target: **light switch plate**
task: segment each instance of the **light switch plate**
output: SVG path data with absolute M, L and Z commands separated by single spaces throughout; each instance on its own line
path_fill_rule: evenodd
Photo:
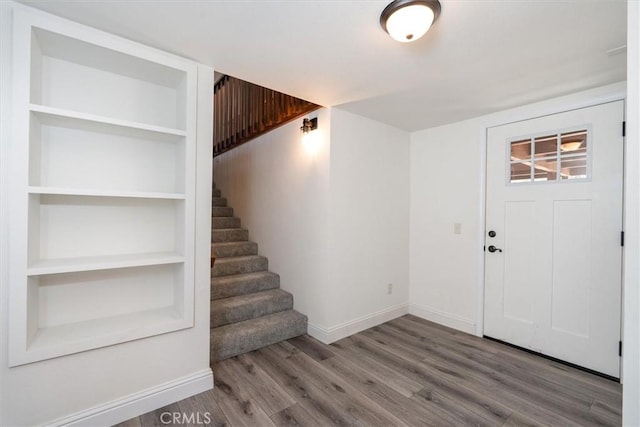
M 454 225 L 453 230 L 454 234 L 462 234 L 462 224 L 460 223 L 454 223 Z

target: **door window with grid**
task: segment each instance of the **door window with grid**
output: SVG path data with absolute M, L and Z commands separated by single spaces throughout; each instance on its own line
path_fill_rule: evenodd
M 529 137 L 509 141 L 510 163 L 508 182 L 512 184 L 517 184 L 541 182 L 558 182 L 574 180 L 589 180 L 590 151 L 589 134 L 588 127 L 584 128 Z

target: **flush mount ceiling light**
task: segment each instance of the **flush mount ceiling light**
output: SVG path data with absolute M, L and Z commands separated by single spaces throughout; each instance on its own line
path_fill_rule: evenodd
M 441 10 L 441 6 L 439 0 L 395 0 L 386 7 L 383 11 L 380 18 L 380 23 L 383 29 L 394 39 L 400 42 L 411 42 L 417 40 L 425 34 L 438 17 Z

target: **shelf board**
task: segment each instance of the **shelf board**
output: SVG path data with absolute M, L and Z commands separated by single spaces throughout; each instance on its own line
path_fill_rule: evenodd
M 120 315 L 49 327 L 39 329 L 31 339 L 23 359 L 22 363 L 28 363 L 35 361 L 79 352 L 91 349 L 125 342 L 186 328 L 193 326 L 192 320 L 185 319 L 173 305 L 156 309 L 124 314 Z
M 134 132 L 153 133 L 159 135 L 174 137 L 182 137 L 186 136 L 186 132 L 182 130 L 117 119 L 58 108 L 37 104 L 30 104 L 30 111 L 57 125 L 75 125 L 79 127 L 85 127 L 88 125 L 99 131 L 104 131 L 109 128 L 120 128 L 125 131 Z M 77 123 L 82 121 L 83 125 Z
M 118 49 L 114 49 L 85 40 L 80 40 L 68 35 L 49 30 L 44 28 L 34 27 L 33 36 L 38 42 L 42 55 L 110 73 L 123 75 L 138 80 L 172 88 L 178 88 L 185 76 L 186 72 L 172 64 L 171 65 L 157 62 L 146 58 L 135 56 Z
M 67 258 L 38 260 L 27 268 L 27 276 L 33 276 L 74 272 L 91 271 L 146 266 L 172 264 L 185 262 L 185 257 L 179 254 L 170 252 L 160 252 L 156 253 L 132 254 L 99 256 Z
M 111 190 L 91 189 L 68 188 L 58 187 L 34 186 L 28 186 L 28 194 L 62 195 L 75 196 L 100 197 L 116 197 L 131 198 L 154 199 L 185 200 L 185 194 L 179 193 L 141 192 L 143 191 L 135 192 Z

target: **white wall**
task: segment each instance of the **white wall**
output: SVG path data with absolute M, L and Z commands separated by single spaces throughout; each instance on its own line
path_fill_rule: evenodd
M 309 316 L 309 333 L 325 342 L 330 342 L 407 312 L 408 284 L 408 133 L 356 115 L 335 109 L 320 109 L 318 113 L 319 129 L 311 134 L 317 140 L 310 146 L 302 142 L 299 128 L 302 120 L 296 120 L 216 158 L 214 162 L 215 181 L 250 234 L 250 238 L 259 244 L 259 252 L 269 258 L 270 269 L 281 275 L 281 287 L 294 295 L 294 308 Z M 394 284 L 393 294 L 387 295 L 387 283 Z
M 331 153 L 330 232 L 329 237 L 330 247 L 328 292 L 330 293 L 328 330 L 323 331 L 331 342 L 371 326 L 407 313 L 408 309 L 409 233 L 409 133 L 358 115 L 333 108 L 331 120 Z M 393 293 L 388 295 L 388 284 L 393 284 Z
M 270 270 L 279 274 L 281 278 L 281 288 L 294 294 L 294 308 L 308 316 L 310 324 L 324 325 L 327 321 L 327 310 L 324 302 L 327 279 L 328 245 L 327 238 L 329 206 L 329 150 L 330 110 L 321 109 L 310 116 L 318 115 L 319 129 L 313 132 L 314 140 L 302 145 L 300 127 L 303 119 L 295 120 L 215 158 L 214 163 L 214 180 L 236 215 L 241 218 L 242 227 L 249 229 L 249 238 L 259 244 L 259 253 L 268 257 Z
M 640 4 L 634 1 L 628 2 L 627 81 L 627 128 L 625 160 L 627 165 L 625 169 L 626 178 L 625 195 L 625 232 L 626 236 L 624 260 L 624 324 L 622 369 L 623 373 L 623 426 L 640 426 L 640 273 L 640 156 Z
M 185 330 L 20 366 L 8 368 L 8 282 L 11 260 L 6 237 L 9 233 L 7 195 L 11 177 L 7 173 L 6 156 L 0 156 L 0 239 L 0 313 L 0 425 L 7 426 L 23 425 L 81 423 L 108 426 L 212 387 L 212 378 L 209 363 L 209 263 L 211 144 L 211 118 L 212 68 L 201 66 L 199 70 L 199 86 L 202 92 L 199 101 L 197 212 L 196 241 L 195 327 Z M 11 106 L 10 98 L 12 81 L 11 71 L 11 2 L 0 2 L 0 104 L 0 146 L 5 153 L 10 145 L 20 142 L 10 140 Z
M 416 132 L 411 135 L 410 154 L 411 161 L 410 216 L 410 312 L 417 315 L 469 333 L 482 334 L 482 293 L 484 229 L 484 151 L 486 128 L 493 126 L 622 98 L 625 96 L 625 83 L 620 83 L 460 122 Z M 462 234 L 453 234 L 454 223 L 462 223 Z
M 479 184 L 481 161 L 479 122 L 472 120 L 418 132 L 411 135 L 411 180 L 410 210 L 411 220 L 410 259 L 410 313 L 471 333 L 475 331 L 475 284 L 478 273 L 477 262 L 480 198 Z M 461 223 L 461 234 L 454 234 L 454 223 Z

